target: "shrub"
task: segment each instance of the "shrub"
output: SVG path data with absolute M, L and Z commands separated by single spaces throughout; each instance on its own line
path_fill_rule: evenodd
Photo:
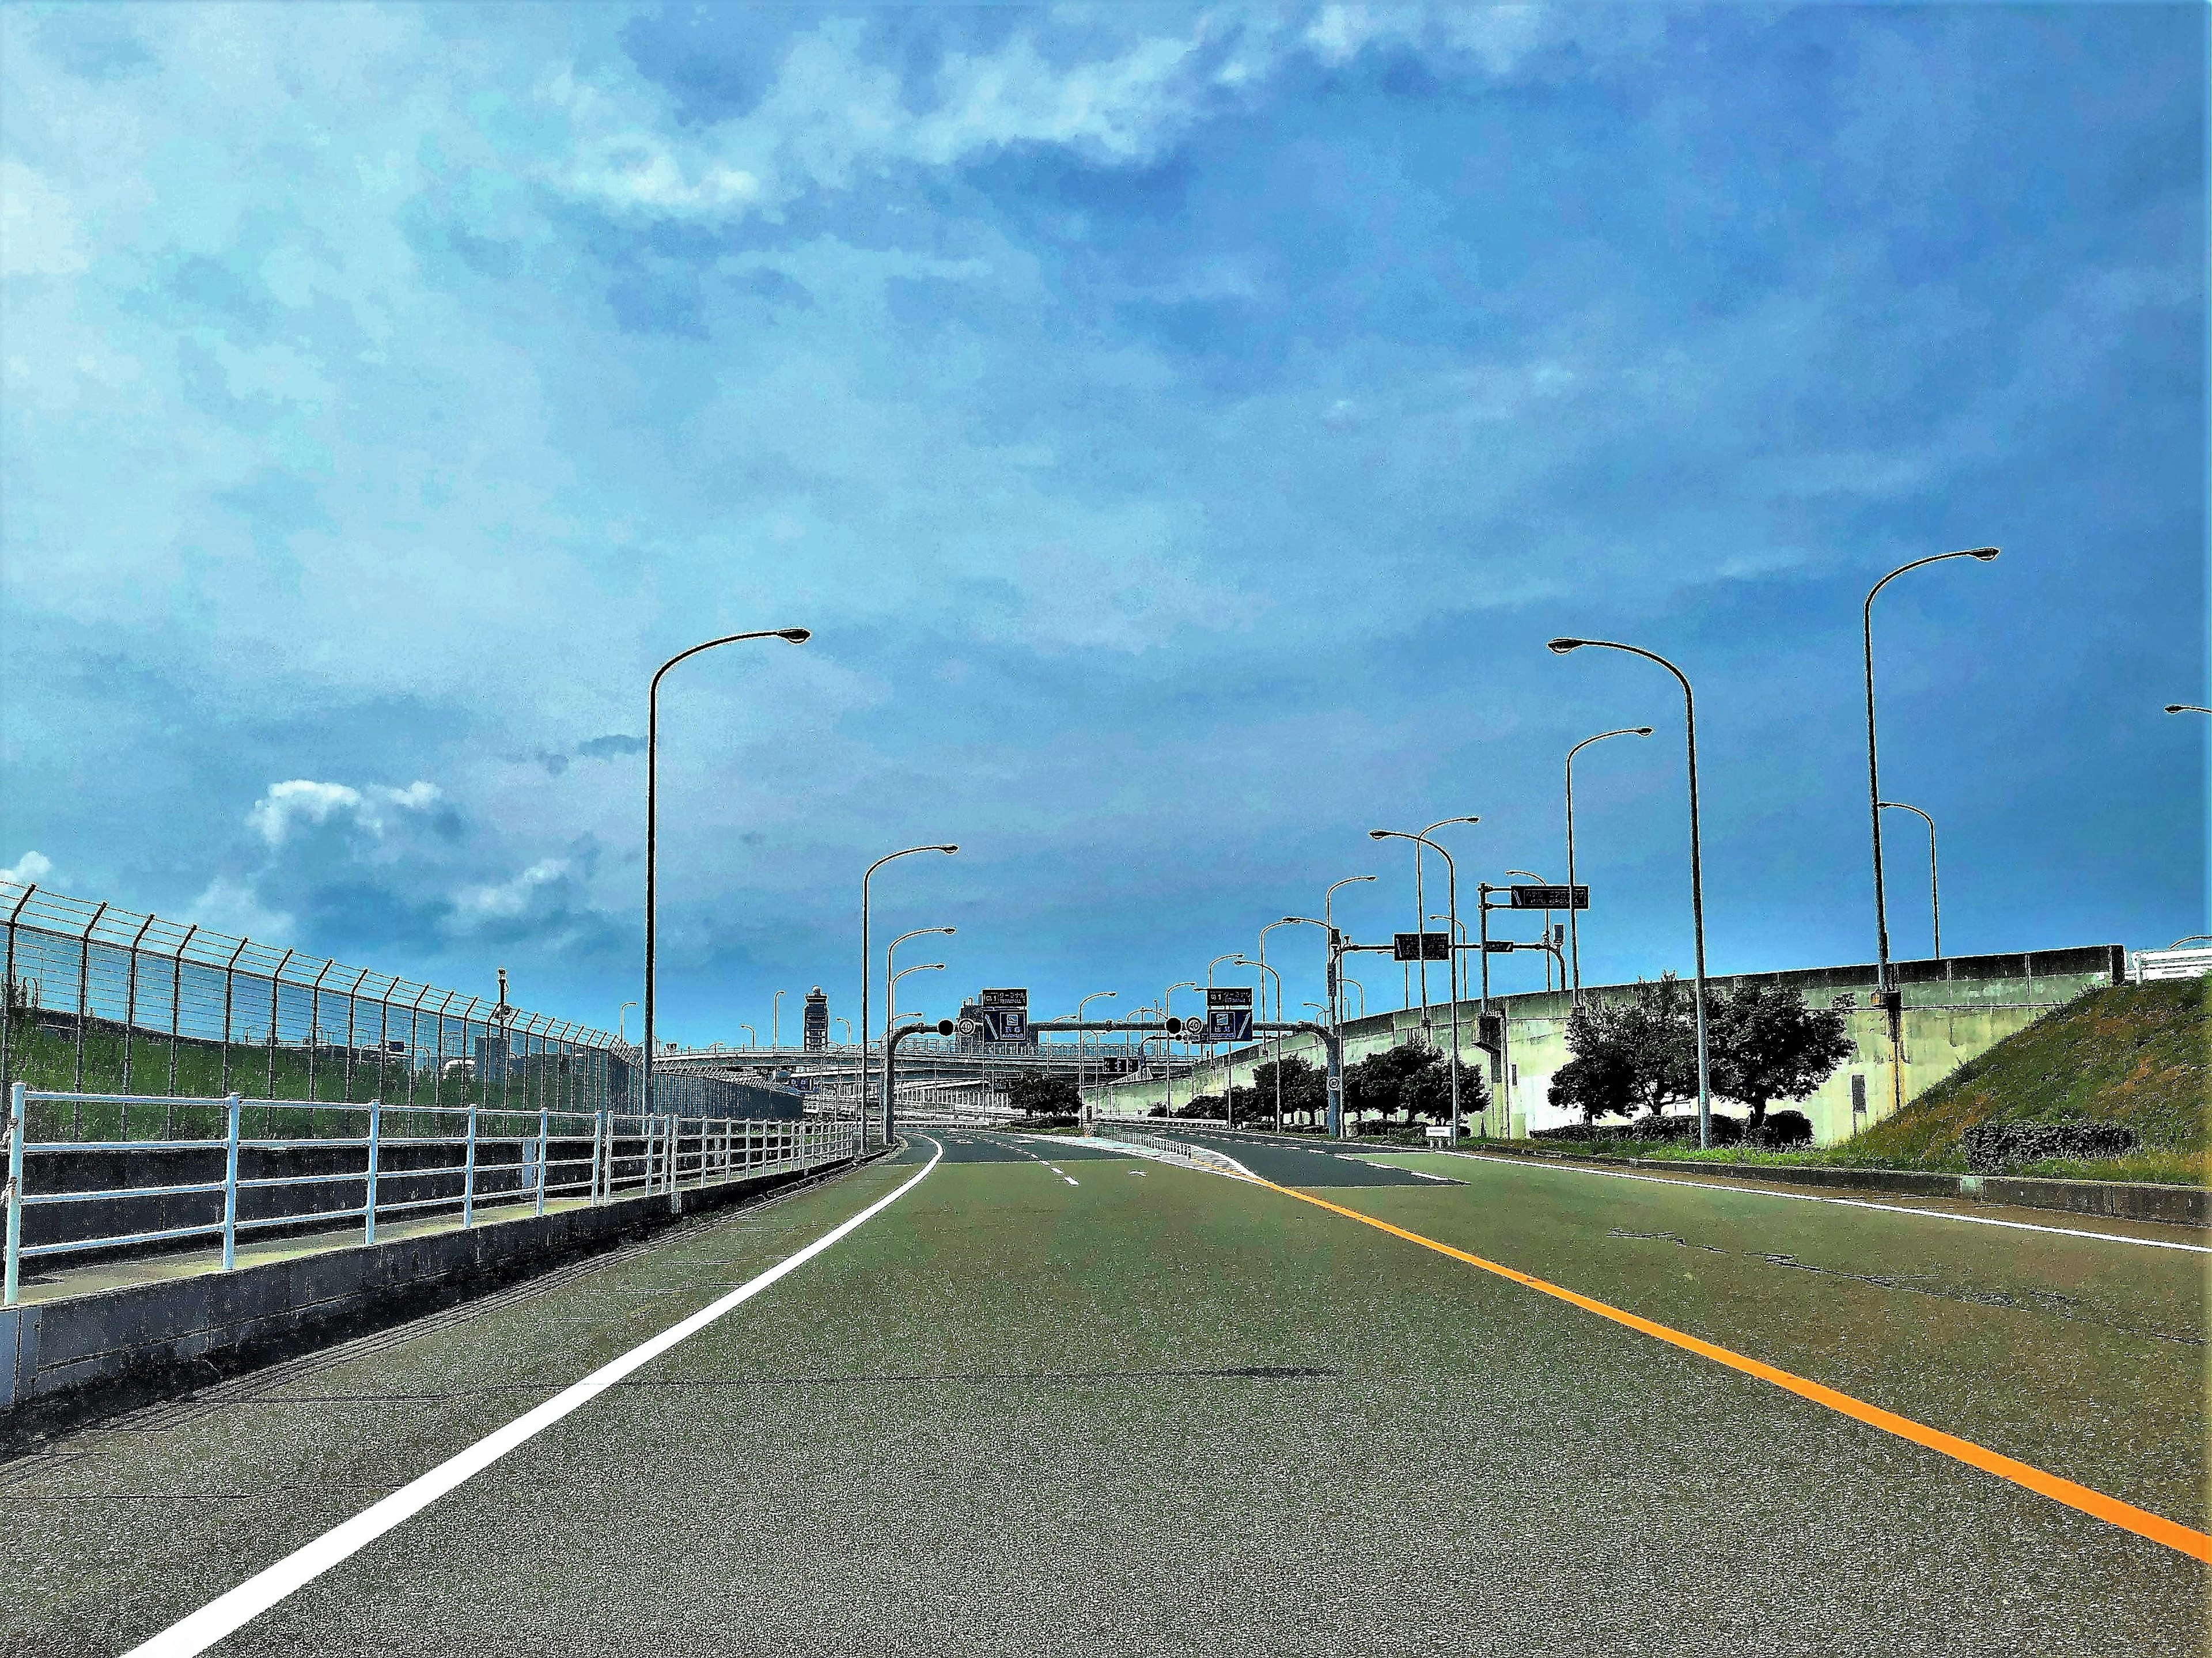
M 2140 1141 L 2134 1130 L 2120 1124 L 2087 1121 L 2065 1123 L 1982 1123 L 1966 1128 L 1963 1138 L 1968 1168 L 1977 1173 L 1995 1173 L 2023 1163 L 2047 1159 L 2090 1160 L 2118 1157 L 2136 1150 Z

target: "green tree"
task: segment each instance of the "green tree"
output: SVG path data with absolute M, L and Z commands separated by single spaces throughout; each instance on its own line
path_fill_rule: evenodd
M 1553 1077 L 1548 1096 L 1553 1105 L 1581 1112 L 1588 1121 L 1609 1114 L 1632 1117 L 1639 1109 L 1656 1117 L 1671 1103 L 1695 1096 L 1697 1078 L 1694 1005 L 1689 991 L 1670 973 L 1656 981 L 1640 981 L 1626 1000 L 1591 997 L 1571 1012 L 1566 1036 L 1574 1057 Z
M 1271 1120 L 1275 1108 L 1277 1076 L 1280 1077 L 1282 1109 L 1286 1121 L 1302 1117 L 1316 1121 L 1326 1114 L 1327 1079 L 1322 1071 L 1301 1057 L 1291 1056 L 1261 1065 L 1255 1070 L 1253 1091 L 1258 1110 Z
M 1809 1008 L 1800 989 L 1779 986 L 1749 984 L 1708 997 L 1708 1031 L 1711 1081 L 1713 1090 L 1748 1107 L 1753 1133 L 1763 1127 L 1771 1102 L 1800 1099 L 1817 1090 L 1854 1051 L 1841 1010 Z
M 1346 1110 L 1381 1111 L 1386 1121 L 1402 1114 L 1407 1121 L 1449 1121 L 1451 1095 L 1449 1061 L 1444 1052 L 1418 1043 L 1407 1043 L 1370 1056 L 1345 1070 Z M 1462 1112 L 1472 1113 L 1486 1108 L 1489 1096 L 1480 1068 L 1462 1062 L 1459 1076 Z
M 1070 1078 L 1031 1069 L 1013 1073 L 1007 1080 L 1006 1091 L 1009 1106 L 1025 1115 L 1034 1117 L 1074 1116 L 1080 1113 L 1081 1101 L 1076 1084 Z

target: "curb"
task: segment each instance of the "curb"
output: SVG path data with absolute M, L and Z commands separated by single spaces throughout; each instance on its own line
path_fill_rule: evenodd
M 1660 1171 L 1692 1178 L 1705 1176 L 1963 1199 L 1966 1201 L 2212 1230 L 2212 1188 L 2117 1181 L 2079 1181 L 1818 1165 L 1776 1165 L 1691 1162 L 1672 1159 L 1580 1157 L 1494 1142 L 1483 1151 L 1447 1151 L 1443 1155 L 1516 1158 L 1567 1165 Z

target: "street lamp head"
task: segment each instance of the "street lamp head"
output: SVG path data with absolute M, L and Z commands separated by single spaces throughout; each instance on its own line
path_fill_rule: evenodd
M 1370 838 L 1379 840 L 1390 837 L 1392 832 L 1382 829 L 1372 829 L 1369 831 Z
M 1589 642 L 1582 639 L 1569 637 L 1558 637 L 1547 641 L 1547 649 L 1555 653 L 1563 654 Z
M 804 643 L 811 637 L 811 630 L 802 628 L 791 628 L 777 630 L 776 636 L 793 644 Z
M 2000 556 L 2000 550 L 1994 546 L 1968 550 L 1969 556 L 1981 562 L 1990 562 Z
M 1654 727 L 1647 726 L 1634 728 L 1633 733 L 1640 737 L 1647 738 L 1654 734 Z
M 929 848 L 947 854 L 956 853 L 959 849 L 957 844 L 943 844 Z
M 2174 714 L 2186 711 L 2186 705 L 2176 704 L 2165 705 L 2164 711 L 2169 714 Z

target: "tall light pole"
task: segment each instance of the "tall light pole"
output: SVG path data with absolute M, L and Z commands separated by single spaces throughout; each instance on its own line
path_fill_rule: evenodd
M 1509 869 L 1506 872 L 1510 876 L 1519 876 L 1541 885 L 1551 885 L 1547 878 L 1528 870 Z M 1546 908 L 1542 924 L 1543 934 L 1547 947 L 1551 944 L 1552 926 L 1552 911 Z M 1547 993 L 1552 987 L 1552 957 L 1547 953 L 1545 962 Z M 1571 894 L 1570 894 L 1570 906 L 1571 908 Z
M 1271 1047 L 1275 1066 L 1276 1125 L 1279 1133 L 1282 1128 L 1282 1032 L 1273 1033 Z M 1265 951 L 1267 933 L 1275 927 L 1293 923 L 1287 920 L 1281 920 L 1262 926 L 1258 933 L 1258 966 L 1267 968 Z M 1278 973 L 1275 976 L 1275 1023 L 1283 1022 L 1280 976 Z
M 2193 712 L 2207 714 L 2212 714 L 2212 708 L 2197 705 L 2176 704 L 2165 705 L 2164 711 L 2169 715 L 2189 712 Z
M 745 1030 L 748 1034 L 750 1047 L 755 1049 L 758 1048 L 757 1029 L 747 1023 L 739 1021 L 737 1028 Z
M 626 1031 L 626 1013 L 629 1009 L 638 1006 L 639 1003 L 635 999 L 623 1002 L 618 1011 L 618 1040 L 624 1047 L 628 1047 Z
M 1277 1013 L 1277 1022 L 1280 1023 L 1280 978 L 1276 970 L 1261 961 L 1255 961 L 1240 955 L 1234 959 L 1239 964 L 1255 967 L 1274 981 Z M 1279 1059 L 1278 1059 L 1275 1075 L 1276 1109 L 1276 1127 L 1279 1133 L 1281 1128 L 1281 1098 Z M 1263 1007 L 1266 993 L 1266 981 L 1263 981 L 1259 991 Z
M 1090 1033 L 1079 1033 L 1079 1096 L 1081 1092 L 1087 1073 L 1087 1039 Z M 1087 994 L 1079 999 L 1075 1017 L 1079 1023 L 1083 1023 L 1088 1001 L 1091 999 L 1117 998 L 1119 993 L 1110 990 Z
M 885 1023 L 886 1062 L 884 1078 L 882 1106 L 885 1139 L 888 1145 L 893 1114 L 893 1074 L 890 1053 L 892 1030 L 896 1021 L 896 987 L 897 981 L 912 973 L 944 969 L 945 963 L 923 963 L 887 973 Z M 950 928 L 923 930 L 951 932 Z
M 1224 1054 L 1224 1109 L 1225 1125 L 1234 1127 L 1233 1069 L 1233 1050 Z M 1208 992 L 1206 1021 L 1201 1029 L 1210 1029 L 1212 1008 L 1211 1004 L 1214 968 L 1223 962 L 1241 960 L 1240 953 L 1232 951 L 1218 957 L 1208 963 L 1206 987 Z M 1210 1040 L 1205 1044 L 1210 1062 L 1212 1044 Z
M 1702 887 L 1701 845 L 1693 692 L 1688 679 L 1675 665 L 1654 653 L 1636 647 L 1611 641 L 1562 637 L 1549 641 L 1547 647 L 1559 655 L 1585 647 L 1614 649 L 1652 661 L 1669 671 L 1681 686 L 1685 698 L 1690 831 L 1690 857 L 1695 957 L 1694 999 L 1698 1092 L 1699 1143 L 1702 1149 L 1711 1145 L 1710 1074 L 1706 1009 L 1706 966 Z
M 780 1050 L 780 1003 L 781 996 L 788 993 L 779 988 L 774 994 L 772 1000 L 771 1030 L 771 1051 Z
M 1863 634 L 1874 895 L 1877 924 L 1877 991 L 1886 1012 L 1891 1055 L 1893 1115 L 1903 1104 L 1902 993 L 1893 981 L 1885 898 L 1871 616 L 1874 599 L 1890 581 L 1911 570 L 1965 556 L 1984 563 L 1999 557 L 1999 549 L 1990 546 L 1948 552 L 1911 561 L 1893 569 L 1869 589 L 1863 608 Z
M 1369 831 L 1370 839 L 1404 838 L 1418 842 L 1419 847 L 1436 851 L 1447 862 L 1449 929 L 1447 934 L 1452 963 L 1457 966 L 1456 937 L 1457 933 L 1455 864 L 1447 851 L 1423 835 L 1377 829 Z M 1449 1064 L 1451 1125 L 1454 1144 L 1459 1139 L 1462 1125 L 1460 1102 L 1456 985 L 1454 981 L 1454 1037 Z M 1425 964 L 1425 906 L 1417 911 L 1417 936 L 1423 938 L 1423 958 Z M 1443 819 L 1444 823 L 1479 822 L 1476 818 Z M 1425 1030 L 1427 1017 L 1424 984 L 1424 1025 Z
M 1374 882 L 1380 878 L 1371 874 L 1343 878 L 1331 884 L 1325 890 L 1323 922 L 1327 930 L 1329 955 L 1329 981 L 1326 992 L 1333 1011 L 1332 1024 L 1341 1027 L 1340 1006 L 1341 999 L 1338 981 L 1340 971 L 1339 962 L 1339 935 L 1333 922 L 1333 897 L 1334 891 L 1343 885 Z M 1364 1011 L 1363 988 L 1362 999 L 1363 1017 Z
M 1648 726 L 1635 728 L 1621 728 L 1598 733 L 1575 744 L 1569 751 L 1565 762 L 1565 817 L 1570 919 L 1568 923 L 1572 975 L 1572 1000 L 1578 1006 L 1581 985 L 1579 972 L 1577 910 L 1575 902 L 1576 865 L 1572 771 L 1575 756 L 1583 749 L 1602 740 L 1627 734 L 1649 738 L 1655 728 Z
M 1933 957 L 1940 961 L 1942 957 L 1940 924 L 1940 899 L 1937 881 L 1937 852 L 1936 827 L 1931 816 L 1920 808 L 1901 802 L 1884 800 L 1879 803 L 1883 809 L 1904 810 L 1921 817 L 1928 829 Z
M 862 960 L 860 1057 L 860 1094 L 856 1108 L 859 1122 L 860 1150 L 867 1150 L 867 1089 L 871 1068 L 869 1048 L 871 1025 L 869 1012 L 870 983 L 873 973 L 870 944 L 870 883 L 876 870 L 890 861 L 923 852 L 935 852 L 949 855 L 958 852 L 957 843 L 917 845 L 882 856 L 866 868 L 862 881 L 861 926 Z
M 779 638 L 796 646 L 811 637 L 808 629 L 790 628 L 749 632 L 715 638 L 689 648 L 665 660 L 652 677 L 648 694 L 647 785 L 645 857 L 645 969 L 642 993 L 643 1049 L 641 1078 L 642 1110 L 650 1113 L 653 1108 L 652 1074 L 655 1042 L 657 877 L 657 765 L 658 696 L 661 679 L 676 664 L 717 647 L 757 639 Z
M 1164 1043 L 1164 1053 L 1166 1067 L 1165 1085 L 1168 1117 L 1172 1117 L 1172 1075 L 1173 1056 L 1170 1043 Z M 1163 1021 L 1171 1016 L 1171 997 L 1176 989 L 1200 987 L 1194 981 L 1183 981 L 1169 987 L 1164 993 L 1161 1006 Z M 1194 1099 L 1196 1084 L 1194 1073 L 1193 1095 Z

